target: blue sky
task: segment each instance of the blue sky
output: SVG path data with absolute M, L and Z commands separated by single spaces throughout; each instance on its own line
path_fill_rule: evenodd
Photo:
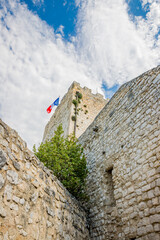
M 62 24 L 63 27 L 64 25 L 64 38 L 68 40 L 69 40 L 70 36 L 72 36 L 76 34 L 75 28 L 78 9 L 79 8 L 75 6 L 75 2 L 74 1 L 54 0 L 39 1 L 25 0 L 21 0 L 22 3 L 26 3 L 28 7 L 28 9 L 34 13 L 38 14 L 39 17 L 43 20 L 47 22 L 47 24 L 54 28 L 56 32 Z
M 136 16 L 141 16 L 145 19 L 146 19 L 146 15 L 149 11 L 150 2 L 149 4 L 148 2 L 145 6 L 145 10 L 142 5 L 142 1 L 138 0 L 128 0 L 130 1 L 126 1 L 128 5 L 128 12 L 132 17 L 134 22 L 135 15 Z
M 93 93 L 99 92 L 105 96 L 111 98 L 120 85 L 136 77 L 146 71 L 160 64 L 160 0 L 74 0 L 70 1 L 66 0 L 0 0 L 0 90 L 0 118 L 13 128 L 17 130 L 24 140 L 26 140 L 30 148 L 36 143 L 40 143 L 42 138 L 44 128 L 51 116 L 45 112 L 47 108 L 60 94 L 61 99 L 73 81 L 79 82 L 82 87 L 85 86 L 91 89 Z

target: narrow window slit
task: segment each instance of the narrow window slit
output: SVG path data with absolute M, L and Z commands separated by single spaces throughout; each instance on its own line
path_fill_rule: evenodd
M 107 170 L 106 169 L 106 174 L 105 178 L 106 176 L 107 191 L 108 204 L 107 205 L 112 207 L 116 205 L 116 202 L 114 196 L 114 188 L 113 177 L 112 173 L 113 169 L 113 167 L 111 168 Z

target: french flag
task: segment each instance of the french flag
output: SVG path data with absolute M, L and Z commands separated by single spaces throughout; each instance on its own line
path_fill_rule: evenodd
M 59 101 L 60 97 L 59 97 L 47 108 L 47 112 L 50 113 L 52 110 L 54 106 L 58 106 L 59 105 Z

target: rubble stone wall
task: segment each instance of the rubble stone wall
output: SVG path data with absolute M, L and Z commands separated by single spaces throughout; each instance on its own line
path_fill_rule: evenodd
M 23 239 L 34 240 L 76 240 L 86 240 L 90 239 L 89 236 L 86 215 L 84 211 L 76 199 L 72 197 L 57 179 L 34 155 L 31 151 L 27 149 L 26 144 L 18 135 L 15 131 L 10 128 L 0 120 L 0 240 L 19 240 Z
M 147 72 L 135 79 L 123 85 L 119 89 L 79 139 L 79 141 L 83 144 L 87 158 L 89 173 L 87 181 L 87 191 L 90 197 L 90 201 L 88 207 L 90 210 L 89 214 L 91 239 L 98 240 L 106 239 L 123 240 L 159 240 L 160 238 L 160 65 L 158 67 Z

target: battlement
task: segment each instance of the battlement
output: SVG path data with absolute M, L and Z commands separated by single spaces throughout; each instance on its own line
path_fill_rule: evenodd
M 96 98 L 104 99 L 105 100 L 104 96 L 102 94 L 98 93 L 95 94 L 91 92 L 93 91 L 85 86 L 82 88 L 80 84 L 81 83 L 79 83 L 75 81 L 74 81 L 69 88 L 68 91 L 71 89 L 76 88 L 74 87 L 80 88 L 89 93 L 92 95 L 94 96 L 92 97 L 98 97 Z

